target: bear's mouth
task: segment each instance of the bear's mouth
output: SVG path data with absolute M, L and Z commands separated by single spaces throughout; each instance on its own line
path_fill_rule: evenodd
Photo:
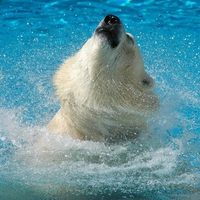
M 107 15 L 100 23 L 98 27 L 97 27 L 95 31 L 95 35 L 97 35 L 101 37 L 102 38 L 107 40 L 109 45 L 113 48 L 117 47 L 119 45 L 122 31 L 123 27 L 121 22 L 119 18 L 113 15 Z

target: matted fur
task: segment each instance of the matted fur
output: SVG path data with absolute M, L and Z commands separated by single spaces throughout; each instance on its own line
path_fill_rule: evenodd
M 61 108 L 49 124 L 48 129 L 53 132 L 69 134 L 73 138 L 92 140 L 97 141 L 125 139 L 134 137 L 139 133 L 141 129 L 145 127 L 146 121 L 159 107 L 159 101 L 157 97 L 152 91 L 154 84 L 154 80 L 145 72 L 143 62 L 136 42 L 132 35 L 125 33 L 123 26 L 121 24 L 120 33 L 120 42 L 117 47 L 111 48 L 106 38 L 95 34 L 87 41 L 80 51 L 66 61 L 55 74 L 54 81 L 58 98 L 61 102 Z M 102 21 L 99 26 L 101 26 Z

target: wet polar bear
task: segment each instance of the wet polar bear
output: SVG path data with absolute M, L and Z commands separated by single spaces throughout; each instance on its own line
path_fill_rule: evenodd
M 100 22 L 93 35 L 84 45 L 81 50 L 72 57 L 65 61 L 65 62 L 56 73 L 54 77 L 54 83 L 56 87 L 58 97 L 61 102 L 61 107 L 47 127 L 52 132 L 69 134 L 71 137 L 83 140 L 103 141 L 108 140 L 114 141 L 124 139 L 133 138 L 145 127 L 146 121 L 158 108 L 159 104 L 158 98 L 152 91 L 154 84 L 154 80 L 145 72 L 143 63 L 139 49 L 133 36 L 125 31 L 119 18 L 113 15 L 108 15 Z

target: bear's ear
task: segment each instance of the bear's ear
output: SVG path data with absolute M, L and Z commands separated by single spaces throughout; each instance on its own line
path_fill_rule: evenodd
M 155 85 L 155 82 L 152 77 L 151 77 L 145 72 L 143 76 L 142 75 L 141 85 L 142 89 L 146 91 L 149 91 L 153 89 Z

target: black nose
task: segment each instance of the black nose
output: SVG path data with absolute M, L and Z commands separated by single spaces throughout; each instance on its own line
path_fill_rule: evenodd
M 108 25 L 119 24 L 120 23 L 120 19 L 116 16 L 112 15 L 107 15 L 104 20 L 104 22 Z

